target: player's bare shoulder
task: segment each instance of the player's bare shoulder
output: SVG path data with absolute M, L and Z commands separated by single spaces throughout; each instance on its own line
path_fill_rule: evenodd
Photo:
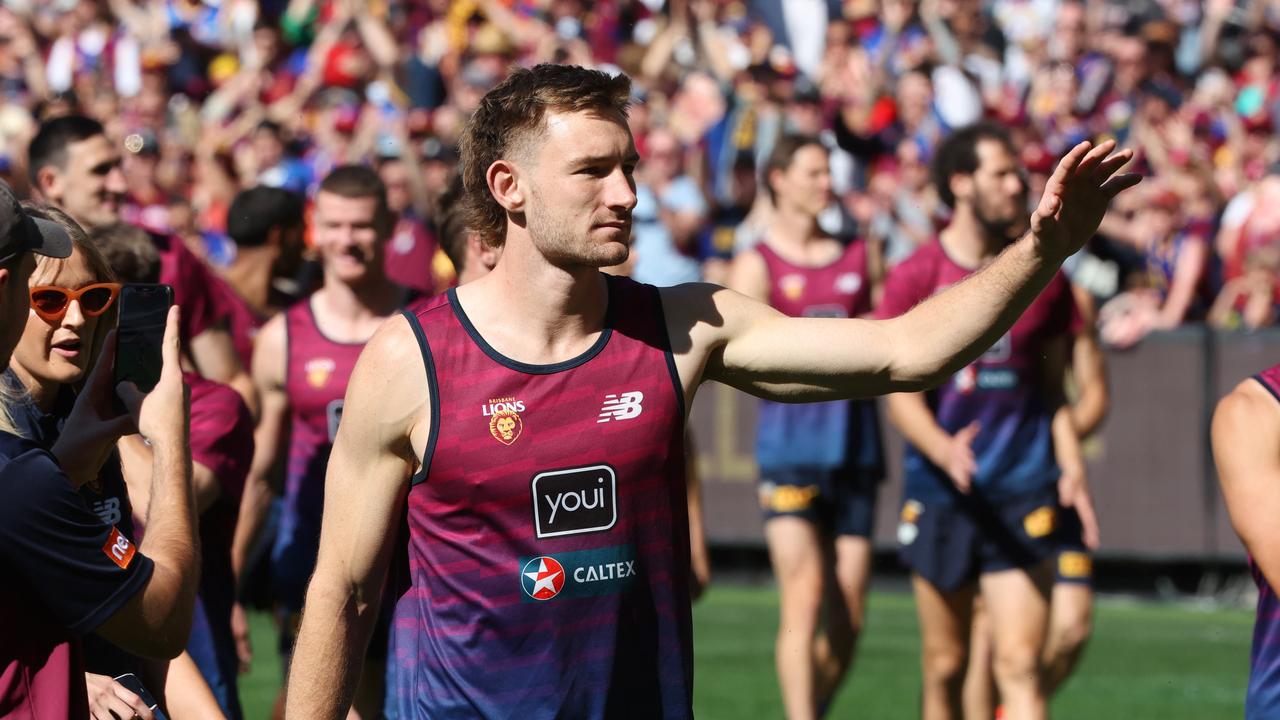
M 370 429 L 376 428 L 377 443 L 399 454 L 408 454 L 412 448 L 423 449 L 429 431 L 431 398 L 425 363 L 416 334 L 404 315 L 395 315 L 382 324 L 361 352 L 348 386 L 343 413 L 343 426 L 358 424 Z
M 1248 378 L 1241 382 L 1229 393 L 1219 401 L 1213 416 L 1213 434 L 1215 443 L 1243 438 L 1248 435 L 1275 435 L 1280 429 L 1280 400 L 1256 378 Z
M 700 383 L 709 364 L 717 367 L 720 363 L 719 355 L 732 338 L 740 336 L 755 324 L 784 317 L 767 305 L 728 288 L 709 283 L 687 283 L 660 289 L 662 304 L 672 349 L 687 397 L 692 397 L 691 391 Z

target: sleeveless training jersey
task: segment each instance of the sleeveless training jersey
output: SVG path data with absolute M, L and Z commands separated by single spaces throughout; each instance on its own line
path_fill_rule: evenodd
M 290 404 L 288 452 L 282 514 L 273 552 L 273 571 L 279 599 L 290 609 L 301 610 L 307 581 L 313 570 L 318 549 L 326 469 L 340 418 L 348 382 L 364 343 L 338 342 L 325 337 L 318 327 L 309 297 L 285 310 L 287 367 L 285 389 Z
M 987 499 L 998 500 L 1037 490 L 1056 482 L 1059 475 L 1051 435 L 1051 413 L 1043 399 L 1044 351 L 1050 340 L 1079 331 L 1081 321 L 1067 281 L 1060 271 L 1007 332 L 980 358 L 925 395 L 940 427 L 952 434 L 977 420 L 982 427 L 971 445 L 979 467 L 972 481 Z M 884 318 L 896 317 L 938 292 L 964 279 L 974 271 L 951 260 L 937 239 L 897 266 L 888 276 L 878 315 Z M 904 459 L 905 496 L 923 502 L 949 502 L 956 492 L 948 476 L 908 442 Z
M 683 444 L 683 404 L 657 289 L 608 275 L 609 301 L 605 329 L 593 347 L 573 360 L 553 365 L 527 365 L 500 355 L 477 334 L 452 290 L 407 316 L 421 344 L 432 400 L 431 438 L 407 500 L 407 577 L 399 580 L 387 665 L 387 715 L 392 718 L 687 718 L 691 716 L 692 644 L 688 580 L 689 550 Z
M 854 468 L 877 474 L 884 472 L 877 408 L 874 400 L 838 401 L 800 404 L 760 401 L 756 443 L 757 463 L 766 471 L 785 468 L 841 469 Z M 848 246 L 837 260 L 819 268 L 791 264 L 763 242 L 755 247 L 765 262 L 769 279 L 768 304 L 792 317 L 855 317 L 871 312 L 871 289 L 867 276 L 866 243 L 857 242 Z
M 1245 714 L 1246 720 L 1272 720 L 1280 715 L 1280 598 L 1250 557 L 1249 566 L 1258 590 L 1258 597 L 1251 651 L 1250 674 L 1246 699 Z M 1254 376 L 1258 382 L 1280 401 L 1280 364 Z

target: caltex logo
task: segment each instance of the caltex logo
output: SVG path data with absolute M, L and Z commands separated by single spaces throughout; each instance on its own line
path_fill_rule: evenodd
M 556 559 L 548 556 L 541 556 L 530 560 L 523 568 L 521 576 L 522 587 L 525 593 L 535 600 L 548 600 L 557 596 L 563 588 L 565 581 L 565 575 L 563 567 Z

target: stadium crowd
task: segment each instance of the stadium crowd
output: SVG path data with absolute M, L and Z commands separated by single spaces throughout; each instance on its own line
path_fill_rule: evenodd
M 241 716 L 234 683 L 238 664 L 249 660 L 243 607 L 256 556 L 316 553 L 268 539 L 263 530 L 278 523 L 285 537 L 306 522 L 308 509 L 268 509 L 276 464 L 290 464 L 289 484 L 314 468 L 291 468 L 296 458 L 281 448 L 318 426 L 315 448 L 333 441 L 342 393 L 299 414 L 300 394 L 351 368 L 287 360 L 300 326 L 317 348 L 367 341 L 380 320 L 499 261 L 450 211 L 457 197 L 458 143 L 468 118 L 511 68 L 552 61 L 626 73 L 634 79 L 630 124 L 641 160 L 637 178 L 632 255 L 623 271 L 643 283 L 728 282 L 730 261 L 755 245 L 771 220 L 762 174 L 777 140 L 788 133 L 817 136 L 829 152 L 834 201 L 820 216 L 822 229 L 842 240 L 865 239 L 871 273 L 882 276 L 933 239 L 949 221 L 929 168 L 941 143 L 954 131 L 988 118 L 1010 130 L 1034 201 L 1060 158 L 1081 140 L 1114 139 L 1136 152 L 1135 167 L 1147 180 L 1120 197 L 1087 249 L 1069 262 L 1070 280 L 1094 297 L 1102 341 L 1116 348 L 1131 347 L 1149 333 L 1203 320 L 1221 328 L 1255 329 L 1280 321 L 1280 5 L 1262 0 L 10 0 L 0 7 L 0 180 L 47 205 L 27 205 L 15 217 L 37 218 L 67 226 L 70 246 L 51 264 L 42 257 L 31 281 L 87 289 L 93 283 L 168 281 L 183 311 L 178 329 L 192 391 L 189 436 L 174 421 L 176 350 L 166 349 L 168 373 L 149 416 L 145 404 L 135 426 L 149 442 L 124 439 L 109 464 L 123 469 L 111 476 L 74 478 L 115 533 L 144 537 L 145 570 L 116 558 L 136 590 L 146 576 L 165 579 L 143 607 L 113 605 L 115 585 L 53 610 L 71 629 L 99 626 L 116 647 L 88 648 L 87 694 L 94 717 L 149 715 L 134 693 L 110 679 L 135 670 L 146 687 L 163 690 L 175 718 L 216 708 L 230 718 Z M 27 400 L 11 421 L 50 447 L 89 456 L 72 438 L 56 445 L 69 416 L 102 398 L 77 401 L 70 388 L 94 384 L 89 348 L 105 347 L 87 296 L 35 309 L 6 378 L 7 393 Z M 183 595 L 197 592 L 190 564 L 201 563 L 195 625 L 207 638 L 159 674 L 152 665 L 114 654 L 173 655 L 182 649 L 165 638 L 182 626 Z M 305 561 L 280 618 L 287 656 L 309 572 Z M 325 234 L 373 230 L 386 249 L 331 251 Z M 178 540 L 192 532 L 188 504 L 200 514 L 198 556 Z M 280 312 L 322 287 L 311 307 L 315 318 Z M 190 444 L 195 470 L 182 468 L 173 447 Z M 360 286 L 372 271 L 381 284 L 373 292 L 334 290 Z M 0 695 L 26 679 L 2 674 Z M 99 435 L 128 435 L 118 421 Z M 382 257 L 384 267 L 350 268 Z

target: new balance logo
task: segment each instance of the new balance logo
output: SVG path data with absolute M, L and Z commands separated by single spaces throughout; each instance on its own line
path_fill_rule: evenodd
M 640 415 L 642 411 L 643 392 L 637 391 L 622 393 L 621 395 L 613 394 L 606 395 L 597 423 L 603 423 L 615 420 L 627 420 L 632 419 Z

